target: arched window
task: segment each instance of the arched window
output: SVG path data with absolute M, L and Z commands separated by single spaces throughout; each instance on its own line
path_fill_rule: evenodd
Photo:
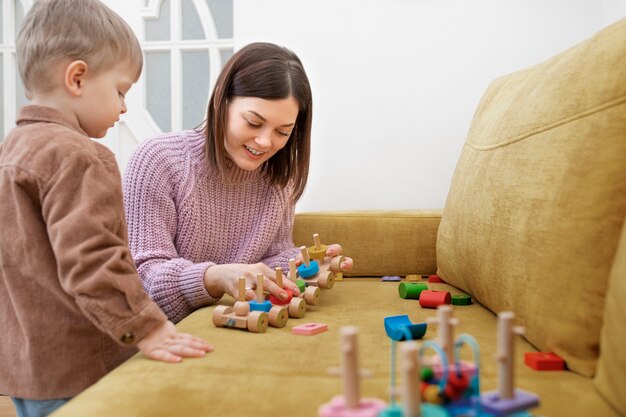
M 145 37 L 142 46 L 145 54 L 144 91 L 144 106 L 160 131 L 177 131 L 198 126 L 205 119 L 209 93 L 224 63 L 233 53 L 233 0 L 146 0 L 143 12 L 144 32 Z
M 32 4 L 32 0 L 0 0 L 0 90 L 2 94 L 2 99 L 0 102 L 0 126 L 1 140 L 6 134 L 15 124 L 17 109 L 27 103 L 22 84 L 18 73 L 15 48 L 15 41 L 24 15 L 24 11 L 29 9 Z

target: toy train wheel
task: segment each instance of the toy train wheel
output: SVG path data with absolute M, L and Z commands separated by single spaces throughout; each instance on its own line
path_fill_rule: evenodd
M 270 309 L 268 316 L 269 321 L 269 325 L 273 327 L 281 328 L 285 326 L 288 320 L 289 316 L 289 312 L 287 308 L 283 306 L 275 306 Z
M 320 295 L 321 291 L 319 287 L 310 286 L 305 288 L 304 294 L 304 298 L 307 304 L 312 305 L 317 305 Z
M 288 308 L 289 316 L 295 318 L 301 318 L 305 315 L 306 309 L 306 302 L 303 298 L 294 297 L 289 304 Z
M 334 285 L 335 277 L 333 272 L 331 271 L 323 271 L 325 272 L 320 272 L 320 276 L 318 280 L 318 286 L 322 288 L 328 289 L 332 289 Z
M 330 263 L 330 267 L 333 272 L 341 272 L 341 263 L 345 262 L 345 257 L 340 255 L 339 255 L 332 258 Z
M 267 313 L 260 311 L 252 311 L 249 316 L 247 320 L 247 327 L 250 332 L 261 333 L 265 332 L 267 330 L 268 322 L 268 318 Z
M 215 309 L 212 315 L 212 319 L 213 323 L 216 327 L 220 327 L 224 326 L 224 322 L 223 317 L 227 314 L 229 314 L 232 310 L 232 308 L 228 306 L 224 306 L 220 305 L 215 308 Z

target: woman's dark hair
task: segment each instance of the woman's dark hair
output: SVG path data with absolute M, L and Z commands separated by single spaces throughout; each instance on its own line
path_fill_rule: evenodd
M 220 173 L 224 173 L 224 168 L 227 158 L 224 142 L 226 127 L 228 102 L 234 97 L 255 97 L 269 100 L 293 97 L 298 104 L 299 110 L 292 133 L 286 145 L 266 162 L 263 168 L 272 185 L 286 186 L 291 182 L 294 187 L 293 202 L 301 197 L 307 182 L 310 154 L 310 142 L 312 115 L 312 97 L 310 85 L 307 76 L 300 60 L 294 53 L 283 47 L 269 43 L 252 43 L 237 51 L 225 65 L 216 83 L 209 101 L 205 129 L 208 164 Z

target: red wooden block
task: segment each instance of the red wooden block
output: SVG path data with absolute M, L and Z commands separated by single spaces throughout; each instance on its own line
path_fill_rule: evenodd
M 564 370 L 565 366 L 565 363 L 563 359 L 555 354 L 550 352 L 526 352 L 524 358 L 525 364 L 533 369 L 540 371 L 553 370 Z
M 428 283 L 446 283 L 437 275 L 430 275 L 428 278 Z
M 419 303 L 422 308 L 436 308 L 440 305 L 447 304 L 451 304 L 451 296 L 450 292 L 445 291 L 427 290 L 423 290 L 420 294 Z

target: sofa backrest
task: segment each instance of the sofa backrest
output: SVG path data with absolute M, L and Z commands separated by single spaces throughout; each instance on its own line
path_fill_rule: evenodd
M 437 253 L 439 275 L 446 281 L 470 293 L 481 303 L 493 311 L 513 311 L 521 325 L 525 326 L 527 339 L 542 351 L 553 351 L 565 359 L 569 368 L 589 377 L 596 372 L 608 280 L 626 212 L 626 20 L 622 20 L 576 46 L 538 65 L 495 80 L 486 91 L 476 112 L 451 185 L 438 234 Z

